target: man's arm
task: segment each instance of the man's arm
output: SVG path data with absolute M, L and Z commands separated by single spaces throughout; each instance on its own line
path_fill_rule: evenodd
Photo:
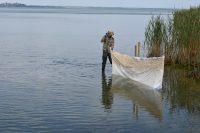
M 110 46 L 111 48 L 112 51 L 114 49 L 114 45 L 115 41 L 114 43 L 114 37 L 113 40 Z
M 103 36 L 101 40 L 101 43 L 104 43 L 105 41 L 105 36 Z

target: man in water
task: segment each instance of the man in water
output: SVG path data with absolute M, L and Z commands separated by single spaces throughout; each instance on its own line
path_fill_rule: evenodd
M 112 64 L 111 51 L 112 49 L 113 51 L 114 45 L 114 39 L 113 37 L 114 33 L 110 31 L 109 30 L 106 34 L 106 36 L 105 34 L 101 40 L 102 44 L 103 42 L 103 49 L 102 64 L 102 72 L 104 72 L 107 60 L 107 56 L 110 62 L 110 64 Z

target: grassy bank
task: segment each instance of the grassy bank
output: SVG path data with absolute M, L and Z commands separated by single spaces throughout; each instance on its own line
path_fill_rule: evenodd
M 196 78 L 200 79 L 200 7 L 196 7 L 194 8 L 175 11 L 172 17 L 168 17 L 168 19 L 164 19 L 160 16 L 154 17 L 153 16 L 149 23 L 146 29 L 145 34 L 145 46 L 148 52 L 148 57 L 165 55 L 165 64 L 167 64 L 176 65 L 176 64 L 184 66 L 184 68 L 190 71 L 189 75 Z

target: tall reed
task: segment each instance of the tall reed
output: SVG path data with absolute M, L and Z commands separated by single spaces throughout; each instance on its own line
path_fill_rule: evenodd
M 161 56 L 164 52 L 165 56 L 165 63 L 170 64 L 179 64 L 183 66 L 187 69 L 192 71 L 191 76 L 198 78 L 200 78 L 200 7 L 196 7 L 185 10 L 178 10 L 173 13 L 172 17 L 168 17 L 167 21 L 163 19 L 159 16 L 150 20 L 145 33 L 145 47 L 147 48 L 148 52 L 148 56 L 152 57 L 153 56 Z
M 145 36 L 145 47 L 147 47 L 148 51 L 147 56 L 149 57 L 153 57 L 151 56 L 157 57 L 161 56 L 164 52 L 164 48 L 166 41 L 166 27 L 164 21 L 164 19 L 159 16 L 155 17 L 152 17 L 146 29 Z

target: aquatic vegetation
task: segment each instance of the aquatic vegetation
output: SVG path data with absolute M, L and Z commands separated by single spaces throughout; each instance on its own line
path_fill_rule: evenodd
M 158 57 L 164 53 L 163 48 L 166 44 L 165 45 L 166 41 L 166 27 L 164 21 L 164 19 L 159 16 L 155 17 L 152 17 L 146 29 L 145 36 L 145 47 L 147 47 L 148 51 L 148 57 Z
M 172 16 L 165 20 L 160 16 L 151 19 L 147 27 L 145 34 L 145 46 L 148 51 L 148 55 L 146 55 L 150 57 L 155 56 L 161 56 L 163 53 L 165 56 L 165 63 L 168 64 L 179 64 L 185 67 L 185 69 L 190 70 L 190 76 L 198 78 L 200 78 L 200 7 L 196 7 L 188 9 L 180 10 L 175 11 Z

